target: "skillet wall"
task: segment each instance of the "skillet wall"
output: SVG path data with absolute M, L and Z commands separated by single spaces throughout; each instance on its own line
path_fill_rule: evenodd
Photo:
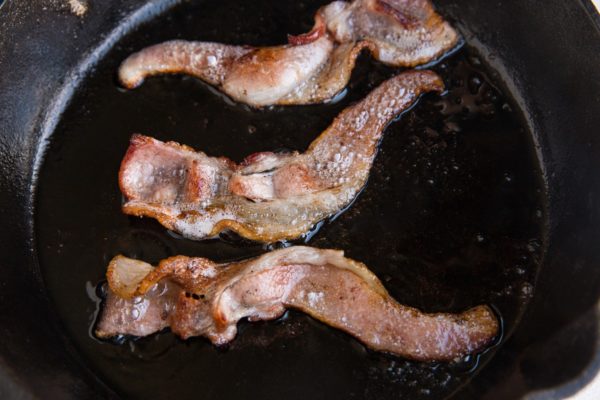
M 521 106 L 538 142 L 550 193 L 550 243 L 533 302 L 517 332 L 483 371 L 460 395 L 467 398 L 512 398 L 583 377 L 574 384 L 551 394 L 559 397 L 575 389 L 593 371 L 598 331 L 597 301 L 600 296 L 600 187 L 600 26 L 590 4 L 561 0 L 545 1 L 543 7 L 536 1 L 453 0 L 437 3 L 442 13 L 455 20 L 468 41 L 486 55 L 492 67 L 498 71 Z M 91 1 L 91 8 L 85 18 L 77 18 L 58 2 L 7 0 L 0 8 L 0 207 L 2 213 L 0 242 L 0 398 L 77 398 L 114 396 L 80 361 L 62 333 L 46 297 L 36 258 L 33 225 L 36 168 L 40 165 L 44 142 L 51 133 L 72 92 L 85 75 L 110 46 L 131 28 L 159 13 L 177 0 L 146 2 L 142 0 L 115 0 Z

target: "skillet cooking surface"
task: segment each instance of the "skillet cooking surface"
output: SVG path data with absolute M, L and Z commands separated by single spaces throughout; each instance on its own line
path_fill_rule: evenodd
M 120 212 L 121 199 L 116 176 L 131 133 L 138 132 L 161 139 L 181 142 L 213 155 L 226 155 L 239 162 L 245 155 L 264 150 L 304 150 L 344 107 L 359 99 L 396 71 L 361 56 L 346 95 L 334 104 L 255 110 L 233 103 L 195 79 L 179 77 L 152 78 L 135 91 L 124 91 L 115 84 L 115 71 L 125 56 L 147 45 L 174 38 L 263 45 L 284 43 L 287 33 L 308 32 L 320 1 L 290 2 L 258 1 L 251 4 L 208 0 L 176 7 L 173 11 L 138 28 L 115 46 L 76 94 L 53 135 L 39 179 L 36 228 L 40 262 L 48 292 L 75 347 L 92 370 L 117 393 L 146 399 L 167 393 L 172 397 L 218 399 L 250 396 L 259 398 L 396 398 L 441 397 L 453 393 L 481 369 L 503 342 L 480 357 L 469 357 L 458 364 L 420 364 L 366 350 L 358 341 L 294 311 L 276 322 L 241 323 L 239 335 L 227 348 L 216 348 L 203 339 L 181 341 L 168 332 L 137 340 L 124 340 L 121 345 L 96 340 L 90 335 L 108 260 L 119 253 L 153 263 L 172 254 L 201 256 L 224 262 L 258 255 L 269 248 L 228 235 L 212 241 L 192 242 L 168 233 L 153 220 L 128 217 Z M 350 209 L 317 231 L 307 243 L 315 247 L 345 249 L 347 256 L 364 262 L 375 272 L 398 301 L 429 311 L 457 311 L 482 303 L 492 304 L 504 323 L 504 341 L 514 329 L 533 292 L 533 285 L 544 248 L 546 219 L 544 186 L 530 135 L 513 100 L 496 75 L 468 45 L 432 68 L 443 76 L 449 90 L 443 97 L 427 96 L 387 129 L 367 186 Z

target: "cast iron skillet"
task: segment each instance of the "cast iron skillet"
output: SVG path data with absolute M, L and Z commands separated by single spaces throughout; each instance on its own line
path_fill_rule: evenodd
M 597 311 L 600 274 L 595 266 L 600 258 L 600 248 L 595 245 L 600 235 L 599 201 L 599 117 L 597 111 L 600 101 L 600 37 L 597 18 L 590 3 L 546 2 L 541 9 L 537 2 L 452 1 L 437 5 L 443 14 L 452 19 L 470 45 L 488 62 L 523 113 L 527 130 L 531 132 L 547 189 L 548 238 L 544 261 L 537 281 L 535 295 L 518 329 L 472 381 L 455 395 L 462 398 L 513 398 L 541 391 L 557 398 L 573 393 L 588 382 L 596 373 Z M 48 296 L 40 267 L 40 243 L 35 234 L 36 206 L 45 200 L 35 198 L 46 146 L 75 93 L 119 40 L 145 22 L 159 17 L 177 1 L 159 1 L 148 4 L 133 0 L 93 2 L 90 11 L 82 20 L 70 14 L 56 2 L 43 6 L 8 0 L 0 9 L 0 167 L 3 171 L 0 181 L 4 228 L 0 242 L 2 274 L 0 278 L 0 325 L 3 334 L 0 346 L 0 397 L 5 398 L 78 398 L 118 396 L 81 358 Z M 264 386 L 274 385 L 266 375 Z M 305 393 L 318 393 L 318 388 Z

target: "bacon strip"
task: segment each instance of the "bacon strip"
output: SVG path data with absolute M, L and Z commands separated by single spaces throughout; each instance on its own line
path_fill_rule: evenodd
M 145 336 L 168 327 L 180 337 L 205 336 L 218 346 L 230 342 L 237 334 L 236 324 L 242 317 L 253 321 L 277 319 L 289 308 L 298 309 L 331 326 L 347 332 L 372 349 L 422 361 L 449 360 L 481 350 L 497 336 L 499 324 L 492 311 L 486 306 L 478 306 L 459 314 L 436 313 L 428 314 L 398 303 L 392 299 L 376 276 L 363 264 L 344 257 L 343 251 L 323 250 L 307 247 L 292 247 L 269 253 L 251 260 L 220 265 L 203 258 L 173 257 L 164 260 L 155 268 L 143 262 L 118 256 L 111 261 L 107 274 L 110 289 L 96 331 L 97 336 L 104 338 L 120 335 Z
M 240 166 L 225 158 L 214 158 L 173 142 L 164 143 L 142 135 L 134 135 L 122 163 L 119 176 L 120 187 L 127 200 L 123 207 L 124 214 L 153 217 L 166 227 L 191 239 L 201 239 L 214 236 L 226 228 L 252 240 L 267 242 L 296 238 L 309 231 L 314 224 L 338 212 L 351 202 L 365 184 L 383 131 L 390 121 L 413 104 L 422 92 L 443 90 L 442 80 L 432 71 L 409 71 L 386 81 L 360 102 L 344 110 L 303 154 L 258 153 L 248 157 Z
M 182 73 L 197 77 L 218 88 L 235 100 L 257 107 L 276 104 L 284 105 L 317 103 L 329 100 L 346 86 L 358 55 L 363 48 L 368 48 L 376 59 L 393 66 L 413 66 L 433 61 L 458 43 L 458 33 L 436 13 L 428 0 L 355 0 L 351 3 L 336 1 L 320 9 L 316 14 L 314 27 L 309 33 L 289 37 L 289 44 L 280 46 L 258 48 L 246 46 L 234 46 L 208 42 L 170 41 L 148 47 L 128 57 L 119 68 L 119 79 L 126 88 L 135 88 L 148 76 L 169 73 Z

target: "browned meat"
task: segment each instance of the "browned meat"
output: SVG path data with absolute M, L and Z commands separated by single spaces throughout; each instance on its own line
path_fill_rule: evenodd
M 338 212 L 351 202 L 366 182 L 377 150 L 377 145 L 384 129 L 391 120 L 414 103 L 420 94 L 429 91 L 442 91 L 443 83 L 437 75 L 429 71 L 410 71 L 397 76 L 385 82 L 360 102 L 344 110 L 303 154 L 258 153 L 248 157 L 240 166 L 224 158 L 214 158 L 173 142 L 166 143 L 135 134 L 120 169 L 120 187 L 127 200 L 123 207 L 125 214 L 154 217 L 166 227 L 192 239 L 201 239 L 214 236 L 225 229 L 230 229 L 249 239 L 266 242 L 296 238 L 309 231 L 314 224 Z
M 377 277 L 362 264 L 344 257 L 342 251 L 324 250 L 307 247 L 292 247 L 272 252 L 251 260 L 227 264 L 216 264 L 207 259 L 178 256 L 164 260 L 155 268 L 143 262 L 118 256 L 111 261 L 107 274 L 110 289 L 96 331 L 97 336 L 104 338 L 120 335 L 145 336 L 168 327 L 180 337 L 205 336 L 215 344 L 221 345 L 233 340 L 237 332 L 236 323 L 244 317 L 252 321 L 273 319 L 281 316 L 287 308 L 298 309 L 331 326 L 349 333 L 373 350 L 382 351 L 417 360 L 450 360 L 481 350 L 492 341 L 498 332 L 498 321 L 487 306 L 478 306 L 459 314 L 436 313 L 428 314 L 400 304 L 391 298 Z
M 335 1 L 320 10 L 323 19 L 327 25 L 327 29 L 338 43 L 349 43 L 363 40 L 372 44 L 371 50 L 375 58 L 384 63 L 395 66 L 414 66 L 432 61 L 456 45 L 459 37 L 455 30 L 436 13 L 429 0 L 355 0 L 351 2 Z
M 306 34 L 290 37 L 289 44 L 280 46 L 259 48 L 229 45 L 207 42 L 171 41 L 149 47 L 132 55 L 124 61 L 119 70 L 119 77 L 125 87 L 132 88 L 140 84 L 147 76 L 169 73 L 181 73 L 195 76 L 218 88 L 234 99 L 254 106 L 319 103 L 332 98 L 345 87 L 350 77 L 357 56 L 363 48 L 368 48 L 378 60 L 393 66 L 413 66 L 432 61 L 456 45 L 458 38 L 457 32 L 436 13 L 428 0 L 354 0 L 350 2 L 336 1 L 320 9 L 315 16 L 315 25 L 312 31 Z

